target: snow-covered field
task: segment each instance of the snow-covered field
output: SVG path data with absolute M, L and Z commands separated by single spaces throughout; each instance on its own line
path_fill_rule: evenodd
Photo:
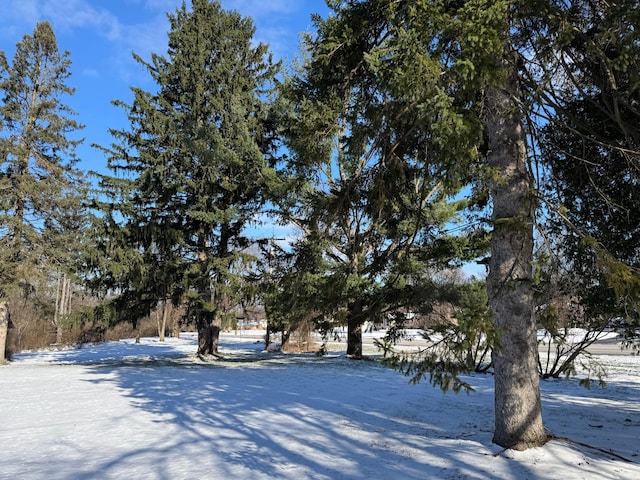
M 551 441 L 543 447 L 522 452 L 503 451 L 491 442 L 493 423 L 493 377 L 476 376 L 469 379 L 477 391 L 469 395 L 443 394 L 426 383 L 410 386 L 405 377 L 374 362 L 350 360 L 338 354 L 320 358 L 310 355 L 263 353 L 255 340 L 237 335 L 222 336 L 223 361 L 203 362 L 194 357 L 195 337 L 186 335 L 179 339 L 144 339 L 138 345 L 128 340 L 70 350 L 19 354 L 11 364 L 0 368 L 0 479 L 334 479 L 640 479 L 640 357 L 623 355 L 597 357 L 609 369 L 608 387 L 586 390 L 573 381 L 545 381 L 542 386 L 545 425 L 553 435 L 570 439 Z

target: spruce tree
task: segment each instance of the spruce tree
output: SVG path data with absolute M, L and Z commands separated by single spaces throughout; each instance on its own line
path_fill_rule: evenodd
M 341 25 L 336 34 L 325 39 L 327 68 L 358 55 L 362 68 L 371 70 L 370 82 L 394 99 L 404 100 L 404 118 L 425 119 L 425 135 L 416 142 L 428 152 L 426 166 L 448 184 L 473 180 L 480 195 L 488 191 L 493 209 L 490 270 L 487 282 L 489 303 L 496 328 L 500 331 L 500 348 L 492 351 L 496 373 L 496 443 L 511 448 L 524 448 L 545 443 L 546 437 L 542 423 L 536 359 L 537 355 L 531 286 L 534 206 L 533 179 L 528 168 L 527 141 L 523 125 L 525 116 L 518 74 L 518 38 L 512 33 L 521 15 L 520 4 L 503 1 L 433 2 L 428 0 L 391 2 L 387 0 L 354 1 L 329 2 L 337 13 L 327 21 Z M 367 32 L 358 42 L 348 42 L 356 18 L 360 18 Z M 344 73 L 355 75 L 356 69 Z
M 640 233 L 640 211 L 638 204 L 639 170 L 631 164 L 632 158 L 616 147 L 608 148 L 588 135 L 580 125 L 565 116 L 565 124 L 545 127 L 542 155 L 549 168 L 549 181 L 545 193 L 551 207 L 547 223 L 548 235 L 555 239 L 557 251 L 563 258 L 563 265 L 573 279 L 574 294 L 578 297 L 592 328 L 604 327 L 609 319 L 616 317 L 639 320 L 640 316 L 640 258 L 636 241 Z M 573 115 L 584 114 L 581 126 L 592 123 L 594 132 L 607 135 L 609 142 L 619 141 L 619 145 L 627 145 L 623 131 L 603 116 L 597 98 L 592 101 L 577 101 L 573 103 Z
M 640 184 L 640 58 L 638 48 L 640 12 L 635 2 L 624 0 L 610 3 L 578 2 L 572 10 L 560 11 L 562 21 L 549 37 L 549 43 L 555 47 L 556 54 L 550 58 L 545 76 L 566 82 L 571 88 L 541 91 L 549 106 L 544 113 L 541 147 L 542 158 L 549 169 L 548 187 L 545 191 L 550 209 L 549 225 L 565 257 L 565 264 L 575 278 L 577 293 L 589 318 L 603 326 L 609 318 L 618 316 L 637 320 L 640 315 L 640 260 L 637 247 L 637 237 L 640 233 L 640 214 L 637 191 Z M 535 91 L 540 92 L 538 78 L 530 78 Z
M 414 106 L 422 102 L 438 102 L 436 89 L 431 84 L 413 98 L 406 97 L 400 86 L 406 81 L 405 72 L 386 70 L 385 52 L 371 50 L 386 34 L 384 28 L 370 30 L 370 18 L 383 18 L 385 6 L 380 2 L 361 2 L 325 20 L 316 18 L 317 36 L 307 36 L 304 47 L 309 58 L 283 85 L 284 110 L 292 113 L 285 119 L 287 144 L 290 151 L 288 170 L 305 181 L 293 207 L 285 212 L 287 219 L 299 225 L 305 236 L 296 248 L 300 256 L 293 266 L 292 275 L 300 277 L 306 256 L 310 296 L 307 307 L 320 318 L 334 318 L 333 325 L 347 324 L 347 355 L 358 358 L 362 357 L 362 329 L 365 321 L 379 322 L 396 309 L 414 307 L 416 282 L 427 269 L 450 267 L 468 254 L 463 236 L 445 235 L 445 227 L 468 202 L 448 202 L 458 190 L 468 172 L 452 171 L 448 174 L 431 163 L 432 156 L 473 157 L 473 138 L 479 134 L 478 124 L 469 123 L 461 116 L 444 116 L 425 110 L 416 114 Z M 447 145 L 433 141 L 433 130 L 439 128 L 458 128 L 467 132 L 470 142 Z M 297 288 L 291 297 L 301 297 L 301 290 Z M 337 48 L 345 54 L 333 54 Z
M 75 114 L 63 101 L 64 96 L 73 94 L 74 90 L 65 83 L 70 75 L 69 52 L 60 53 L 54 33 L 49 22 L 39 22 L 32 35 L 27 35 L 17 44 L 13 62 L 9 63 L 4 52 L 0 52 L 0 193 L 0 301 L 4 306 L 3 311 L 8 311 L 7 300 L 20 288 L 27 291 L 40 275 L 48 275 L 55 271 L 60 262 L 65 263 L 69 258 L 61 247 L 60 235 L 69 235 L 69 230 L 53 227 L 64 220 L 66 205 L 72 204 L 80 208 L 83 177 L 76 168 L 75 147 L 82 141 L 71 137 L 82 127 L 71 117 Z M 5 320 L 0 317 L 0 340 L 4 339 Z M 4 359 L 4 343 L 0 350 Z
M 634 121 L 629 122 L 622 105 L 637 111 L 637 78 L 630 67 L 637 62 L 637 29 L 633 27 L 638 11 L 632 1 L 609 2 L 505 1 L 468 0 L 461 2 L 367 0 L 329 1 L 336 14 L 326 21 L 342 25 L 324 40 L 327 70 L 347 59 L 361 56 L 363 68 L 378 69 L 370 81 L 409 101 L 408 110 L 417 118 L 431 111 L 437 119 L 460 119 L 450 124 L 434 122 L 429 143 L 447 147 L 474 144 L 482 168 L 472 173 L 478 193 L 487 193 L 491 208 L 491 255 L 488 261 L 488 301 L 500 344 L 492 351 L 495 374 L 495 442 L 507 448 L 524 449 L 545 443 L 537 368 L 536 327 L 533 304 L 533 230 L 536 208 L 536 187 L 532 159 L 541 139 L 536 122 L 542 113 L 566 115 L 572 108 L 571 100 L 578 91 L 585 98 L 595 93 L 602 99 L 600 107 L 619 127 L 627 144 L 622 147 L 600 133 L 591 140 L 626 155 L 632 167 L 637 160 Z M 443 148 L 430 159 L 439 172 L 459 172 L 473 167 L 474 155 L 447 156 L 448 148 Z M 349 41 L 359 17 L 369 34 L 354 42 Z M 628 72 L 633 76 L 629 86 L 620 90 L 619 75 Z M 480 124 L 481 136 L 460 127 Z M 346 71 L 345 83 L 358 73 L 356 69 Z M 631 276 L 618 269 L 618 281 Z M 607 262 L 611 271 L 620 263 Z M 596 77 L 605 81 L 597 86 Z
M 218 2 L 194 0 L 190 11 L 185 4 L 169 17 L 168 51 L 166 56 L 154 54 L 149 62 L 136 58 L 146 68 L 158 88 L 154 93 L 133 87 L 134 99 L 132 105 L 115 102 L 128 110 L 130 130 L 110 131 L 117 141 L 107 152 L 109 167 L 122 176 L 101 178 L 103 189 L 114 200 L 105 205 L 115 236 L 110 241 L 104 228 L 105 242 L 123 254 L 125 259 L 133 255 L 138 266 L 122 270 L 122 283 L 134 303 L 163 301 L 167 298 L 187 302 L 190 317 L 197 325 L 199 340 L 198 354 L 218 355 L 217 343 L 222 318 L 228 311 L 238 293 L 233 279 L 246 256 L 244 252 L 248 244 L 244 230 L 263 204 L 267 188 L 275 178 L 269 163 L 271 145 L 267 98 L 277 67 L 272 63 L 266 44 L 252 44 L 255 29 L 251 20 L 231 11 L 224 11 Z M 125 245 L 135 253 L 126 253 Z M 117 261 L 110 266 L 122 265 Z

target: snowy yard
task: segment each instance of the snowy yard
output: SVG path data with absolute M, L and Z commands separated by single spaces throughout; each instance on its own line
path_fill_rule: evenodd
M 226 360 L 203 362 L 194 357 L 195 337 L 187 335 L 180 339 L 144 339 L 139 346 L 127 340 L 73 350 L 18 354 L 12 364 L 0 368 L 0 479 L 330 479 L 640 479 L 640 358 L 628 355 L 597 357 L 609 369 L 608 387 L 586 390 L 573 381 L 542 382 L 545 425 L 554 436 L 571 438 L 572 442 L 555 439 L 543 447 L 523 452 L 503 451 L 491 442 L 493 423 L 492 376 L 471 377 L 476 393 L 444 395 L 427 383 L 408 385 L 407 378 L 374 362 L 356 362 L 337 355 L 320 358 L 310 355 L 262 353 L 260 345 L 245 337 L 224 334 L 221 347 Z

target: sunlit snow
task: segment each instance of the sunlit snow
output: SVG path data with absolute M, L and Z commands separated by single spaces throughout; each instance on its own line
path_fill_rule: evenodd
M 443 393 L 426 382 L 409 386 L 407 378 L 372 361 L 354 361 L 338 354 L 321 357 L 303 354 L 264 353 L 254 338 L 231 334 L 222 335 L 223 361 L 202 361 L 193 355 L 197 343 L 193 333 L 170 339 L 163 343 L 154 338 L 113 342 L 76 349 L 18 354 L 10 365 L 0 367 L 0 479 L 332 479 L 640 479 L 640 358 L 630 355 L 605 355 L 596 357 L 609 371 L 606 388 L 585 389 L 574 380 L 542 381 L 544 423 L 553 436 L 564 438 L 524 452 L 504 451 L 493 443 L 493 377 L 480 375 L 469 378 L 476 391 L 470 394 Z

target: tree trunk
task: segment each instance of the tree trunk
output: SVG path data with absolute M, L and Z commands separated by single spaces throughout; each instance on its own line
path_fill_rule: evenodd
M 198 349 L 197 354 L 200 356 L 212 356 L 220 357 L 218 349 L 222 321 L 220 315 L 220 304 L 224 301 L 217 298 L 215 288 L 211 289 L 211 281 L 208 263 L 208 259 L 210 247 L 210 243 L 202 229 L 198 238 L 199 248 L 198 258 L 200 265 L 200 277 L 197 282 L 201 305 L 198 306 L 197 319 L 196 323 L 198 327 Z M 224 256 L 228 250 L 228 225 L 221 226 L 221 237 L 219 247 L 220 255 Z
M 216 321 L 211 325 L 212 345 L 212 355 L 217 357 L 221 357 L 219 350 L 219 336 L 220 338 L 221 327 L 218 321 Z
M 347 320 L 347 355 L 357 359 L 362 359 L 362 340 L 363 308 L 361 300 L 357 300 L 349 305 L 349 312 Z
M 176 338 L 180 338 L 180 323 L 174 319 L 173 322 L 174 322 L 172 332 L 173 337 Z
M 197 355 L 204 356 L 211 355 L 213 351 L 213 335 L 211 325 L 206 325 L 198 326 L 198 346 Z
M 197 355 L 202 356 L 214 356 L 218 357 L 221 356 L 218 351 L 220 328 L 214 321 L 209 324 L 198 328 L 198 348 Z
M 63 332 L 62 321 L 70 312 L 71 308 L 70 304 L 71 300 L 71 280 L 67 274 L 59 271 L 58 276 L 56 290 L 56 299 L 53 323 L 56 329 L 56 344 L 61 344 L 63 339 Z
M 0 365 L 7 363 L 7 357 L 6 353 L 8 332 L 10 316 L 9 311 L 9 306 L 6 301 L 0 300 Z
M 285 351 L 289 348 L 290 339 L 292 331 L 291 329 L 283 329 L 281 332 L 281 351 Z
M 156 320 L 159 339 L 160 343 L 165 341 L 165 334 L 166 328 L 169 309 L 168 301 L 164 300 L 158 302 L 156 313 Z
M 160 341 L 165 341 L 165 336 L 167 325 L 169 313 L 170 313 L 172 306 L 165 300 L 163 303 L 163 311 L 161 327 L 159 334 L 160 336 Z
M 62 284 L 63 285 L 60 271 L 59 270 L 57 275 L 56 290 L 56 295 L 53 324 L 56 328 L 56 343 L 59 344 L 60 342 L 58 339 L 58 333 L 60 329 L 60 313 L 61 299 L 63 292 Z
M 487 284 L 489 303 L 495 327 L 499 330 L 500 346 L 493 351 L 492 358 L 495 371 L 495 429 L 493 441 L 502 447 L 520 450 L 542 445 L 548 440 L 543 427 L 537 361 L 537 349 L 532 284 L 532 266 L 534 203 L 533 193 L 534 181 L 527 167 L 527 153 L 526 138 L 515 100 L 519 91 L 516 78 L 511 77 L 504 90 L 490 90 L 487 95 L 487 113 L 485 124 L 489 142 L 488 165 L 494 169 L 491 190 L 493 204 L 491 246 L 491 254 Z
M 268 320 L 267 319 L 267 323 L 265 335 L 265 351 L 269 351 L 271 340 L 270 336 L 271 338 L 270 324 Z
M 62 344 L 63 334 L 63 329 L 61 324 L 58 324 L 56 327 L 56 344 Z
M 67 274 L 63 274 L 63 279 L 62 288 L 63 294 L 62 294 L 60 315 L 58 318 L 58 322 L 56 326 L 56 343 L 61 344 L 63 335 L 63 328 L 61 320 L 66 319 L 70 313 L 71 309 L 71 279 Z

